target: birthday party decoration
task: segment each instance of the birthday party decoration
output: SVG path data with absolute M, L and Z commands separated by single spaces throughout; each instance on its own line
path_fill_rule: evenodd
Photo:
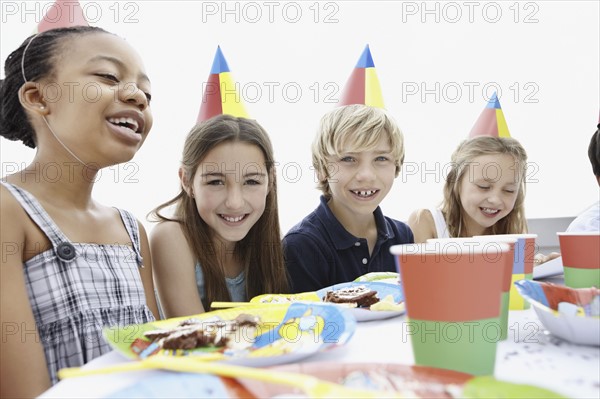
M 487 105 L 484 109 L 475 123 L 469 135 L 469 138 L 480 136 L 505 137 L 511 137 L 507 125 L 497 94 L 494 92 Z
M 380 85 L 369 46 L 367 45 L 360 57 L 350 77 L 347 82 L 340 101 L 340 105 L 362 104 L 380 108 L 384 108 L 384 104 Z
M 249 117 L 237 86 L 231 75 L 230 69 L 221 49 L 219 45 L 216 52 L 210 74 L 205 85 L 201 107 L 198 115 L 197 122 L 204 121 L 221 114 L 226 114 L 234 116 L 247 118 Z
M 80 26 L 89 26 L 81 6 L 77 0 L 57 0 L 48 8 L 46 13 L 39 23 L 35 33 L 41 33 L 53 29 Z

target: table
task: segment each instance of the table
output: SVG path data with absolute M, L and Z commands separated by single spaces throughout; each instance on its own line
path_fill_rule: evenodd
M 575 345 L 554 337 L 545 332 L 533 309 L 519 311 L 511 311 L 509 315 L 509 340 L 499 342 L 496 359 L 495 377 L 501 380 L 517 383 L 525 383 L 547 388 L 569 397 L 584 398 L 600 398 L 600 347 Z M 373 362 L 383 362 L 407 364 L 414 364 L 410 339 L 407 335 L 405 323 L 406 315 L 390 319 L 358 323 L 355 334 L 346 346 L 309 357 L 304 361 L 333 361 L 342 363 Z M 41 398 L 70 398 L 103 397 L 130 385 L 134 382 L 158 376 L 165 371 L 137 371 L 135 372 L 75 378 L 62 381 L 41 395 Z M 116 352 L 111 352 L 100 357 L 87 364 L 85 368 L 96 368 L 128 361 Z

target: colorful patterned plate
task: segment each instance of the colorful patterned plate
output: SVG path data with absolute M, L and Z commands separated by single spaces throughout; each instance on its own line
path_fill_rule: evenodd
M 193 316 L 165 320 L 139 325 L 107 328 L 103 331 L 105 339 L 118 352 L 131 359 L 140 359 L 158 353 L 175 356 L 197 356 L 201 359 L 209 361 L 225 361 L 233 364 L 258 367 L 298 361 L 315 353 L 343 345 L 352 337 L 356 327 L 356 321 L 349 312 L 330 304 L 302 302 L 289 304 L 280 304 L 254 305 L 209 312 Z M 144 336 L 144 331 L 175 327 L 179 322 L 192 318 L 205 322 L 233 319 L 241 314 L 257 315 L 261 319 L 254 344 L 248 349 L 241 351 L 235 351 L 216 348 L 202 348 L 190 350 L 162 350 Z
M 404 301 L 403 291 L 401 286 L 382 282 L 349 282 L 337 284 L 319 290 L 315 293 L 322 299 L 328 291 L 341 289 L 348 287 L 365 286 L 372 290 L 377 291 L 377 295 L 380 300 L 384 299 L 386 296 L 391 295 L 396 303 Z M 405 310 L 400 310 L 388 311 L 384 310 L 380 311 L 372 310 L 361 308 L 353 308 L 349 309 L 356 318 L 357 321 L 366 321 L 386 319 L 399 316 L 405 313 Z
M 558 304 L 566 302 L 571 303 L 577 302 L 577 298 L 590 297 L 590 291 L 594 288 L 584 289 L 575 289 L 548 283 L 524 280 L 514 282 L 519 294 L 532 305 L 541 322 L 548 331 L 554 335 L 568 341 L 579 344 L 600 346 L 600 317 L 577 314 L 577 306 L 571 306 L 575 311 L 570 314 L 558 311 Z
M 475 377 L 469 374 L 449 370 L 430 367 L 382 363 L 354 363 L 342 364 L 335 362 L 305 362 L 278 366 L 268 368 L 273 370 L 311 375 L 320 379 L 343 385 L 349 388 L 381 391 L 385 391 L 405 397 L 424 398 L 453 398 L 457 397 L 474 399 L 479 398 L 560 398 L 563 397 L 551 391 L 534 386 L 517 384 L 499 381 L 491 377 Z M 239 379 L 237 380 L 257 398 L 276 397 L 295 397 L 302 392 L 290 392 L 290 388 L 261 382 L 255 380 Z
M 488 398 L 563 398 L 559 394 L 540 387 L 499 381 L 489 376 L 478 377 L 454 371 L 429 367 L 381 363 L 362 363 L 315 362 L 311 363 L 297 363 L 266 368 L 259 371 L 274 375 L 284 373 L 288 379 L 297 375 L 298 381 L 303 381 L 313 387 L 318 384 L 330 382 L 338 384 L 341 389 L 359 390 L 352 392 L 361 397 L 373 397 L 365 394 L 370 392 L 385 397 L 402 397 L 425 398 L 452 398 L 459 397 L 471 399 Z M 302 389 L 303 382 L 292 388 L 287 384 L 268 382 L 263 378 L 259 379 L 239 378 L 233 379 L 209 374 L 184 372 L 156 373 L 152 378 L 141 380 L 103 397 L 113 399 L 126 397 L 139 398 L 188 397 L 246 399 L 274 397 L 297 398 L 306 398 L 306 391 L 315 391 L 309 387 Z M 319 381 L 307 380 L 307 376 L 317 377 Z
M 373 272 L 360 276 L 353 281 L 358 282 L 381 282 L 398 285 L 400 282 L 400 277 L 399 273 L 393 272 Z

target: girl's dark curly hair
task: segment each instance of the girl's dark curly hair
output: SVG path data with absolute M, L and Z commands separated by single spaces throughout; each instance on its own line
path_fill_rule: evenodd
M 21 87 L 25 82 L 24 75 L 28 81 L 35 81 L 45 78 L 51 78 L 55 72 L 55 65 L 56 61 L 65 47 L 61 48 L 65 40 L 74 36 L 96 33 L 110 33 L 100 28 L 87 26 L 79 26 L 67 28 L 52 29 L 28 38 L 14 51 L 8 57 L 5 62 L 5 79 L 0 80 L 0 135 L 12 141 L 21 140 L 27 147 L 36 148 L 36 139 L 34 130 L 20 102 L 18 93 Z M 22 57 L 26 49 L 25 58 Z

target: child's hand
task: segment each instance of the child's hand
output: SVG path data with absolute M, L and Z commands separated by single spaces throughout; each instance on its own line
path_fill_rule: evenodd
M 534 258 L 534 267 L 556 258 L 560 256 L 560 253 L 555 252 L 551 252 L 549 255 L 545 255 L 540 253 L 536 254 Z

